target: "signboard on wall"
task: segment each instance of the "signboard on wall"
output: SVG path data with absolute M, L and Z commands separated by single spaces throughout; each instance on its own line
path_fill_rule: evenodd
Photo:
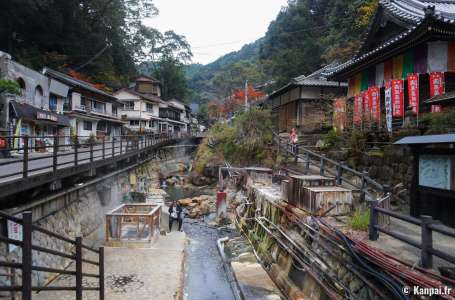
M 450 156 L 444 155 L 421 155 L 419 158 L 419 185 L 422 186 L 441 189 L 447 190 L 451 190 L 452 174 L 452 160 Z
M 15 240 L 22 241 L 23 237 L 23 234 L 22 225 L 19 224 L 9 220 L 7 220 L 7 224 L 8 238 Z M 8 247 L 9 252 L 13 252 L 18 246 L 13 244 L 9 244 Z
M 336 129 L 342 131 L 346 126 L 347 121 L 346 108 L 346 100 L 342 98 L 338 99 L 336 99 L 334 103 L 334 124 L 333 124 Z

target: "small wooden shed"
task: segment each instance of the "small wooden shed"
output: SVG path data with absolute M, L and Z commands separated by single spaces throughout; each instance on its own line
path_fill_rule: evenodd
M 411 148 L 414 159 L 414 169 L 411 188 L 411 203 L 410 212 L 412 216 L 419 217 L 422 215 L 429 215 L 447 225 L 455 227 L 455 134 L 443 134 L 439 135 L 410 136 L 397 141 L 394 145 L 405 145 Z

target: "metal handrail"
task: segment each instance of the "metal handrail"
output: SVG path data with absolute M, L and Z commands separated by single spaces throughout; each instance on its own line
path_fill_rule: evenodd
M 6 237 L 0 236 L 0 242 L 8 244 L 13 244 L 21 248 L 21 262 L 0 261 L 0 267 L 5 267 L 15 269 L 20 269 L 22 276 L 21 285 L 17 285 L 13 280 L 10 285 L 0 286 L 0 291 L 21 292 L 21 300 L 32 300 L 32 291 L 74 291 L 76 295 L 75 300 L 82 300 L 83 292 L 89 290 L 98 291 L 100 300 L 104 300 L 104 248 L 95 249 L 82 243 L 82 237 L 77 237 L 73 240 L 33 224 L 32 212 L 24 212 L 21 218 L 15 217 L 0 211 L 0 217 L 7 220 L 20 224 L 22 227 L 22 240 L 17 240 Z M 41 272 L 63 274 L 76 277 L 76 285 L 71 287 L 59 286 L 34 286 L 32 282 L 32 272 Z M 34 265 L 32 259 L 32 251 L 44 252 L 59 257 L 72 260 L 77 265 L 74 271 L 65 270 L 51 267 Z M 75 249 L 75 253 L 67 253 L 48 248 L 41 246 L 33 245 L 32 240 L 32 234 L 36 231 L 64 242 L 70 243 Z M 98 266 L 98 273 L 96 274 L 83 272 L 83 262 L 91 263 Z M 83 277 L 89 277 L 98 279 L 98 287 L 93 287 L 83 286 Z M 98 261 L 93 261 L 83 258 L 83 249 L 96 253 L 98 257 Z
M 336 161 L 314 151 L 300 145 L 296 145 L 292 150 L 289 143 L 282 143 L 282 138 L 273 131 L 273 140 L 278 146 L 280 152 L 283 148 L 287 156 L 289 155 L 293 156 L 296 162 L 300 159 L 304 161 L 307 169 L 309 169 L 311 164 L 319 167 L 321 175 L 325 175 L 326 172 L 335 175 L 336 181 L 338 185 L 342 185 L 343 182 L 348 184 L 359 190 L 360 194 L 360 198 L 362 202 L 366 199 L 366 195 L 373 196 L 368 191 L 369 189 L 374 192 L 381 193 L 385 195 L 391 191 L 390 186 L 381 184 L 368 176 L 367 172 L 361 172 L 351 168 L 344 164 Z M 353 177 L 356 177 L 360 183 L 360 185 L 353 182 L 344 176 L 345 173 L 349 174 Z M 336 169 L 332 171 L 328 166 L 331 165 Z
M 51 173 L 74 166 L 89 164 L 96 160 L 98 162 L 104 160 L 112 159 L 115 157 L 121 158 L 132 154 L 141 153 L 159 144 L 172 140 L 190 137 L 203 137 L 199 134 L 188 134 L 187 133 L 150 133 L 121 135 L 109 137 L 103 137 L 97 140 L 87 140 L 91 137 L 83 136 L 30 136 L 24 135 L 0 136 L 8 141 L 7 146 L 0 151 L 7 151 L 22 157 L 7 158 L 0 162 L 0 167 L 4 168 L 4 174 L 0 175 L 1 185 L 13 180 L 17 180 L 20 175 L 23 179 L 31 176 Z M 51 138 L 53 141 L 52 145 L 45 143 L 32 148 L 31 145 L 36 144 L 35 140 Z M 47 151 L 47 153 L 39 154 L 34 154 L 33 149 Z M 63 144 L 59 142 L 63 140 Z

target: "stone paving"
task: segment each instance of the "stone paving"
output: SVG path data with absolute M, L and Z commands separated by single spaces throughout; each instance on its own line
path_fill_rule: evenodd
M 164 300 L 181 299 L 182 295 L 183 285 L 184 252 L 186 241 L 186 235 L 182 232 L 175 231 L 165 236 L 160 236 L 157 242 L 150 248 L 135 249 L 123 248 L 105 248 L 105 299 L 114 300 Z M 76 298 L 74 292 L 43 292 L 33 295 L 33 300 L 71 300 Z M 74 277 L 66 276 L 61 276 L 50 286 L 74 286 Z M 99 300 L 97 292 L 88 291 L 83 294 L 83 300 Z M 94 266 L 84 264 L 84 273 L 95 273 L 99 270 Z M 97 279 L 88 278 L 84 280 L 84 286 L 97 286 Z M 89 260 L 90 255 L 86 255 Z

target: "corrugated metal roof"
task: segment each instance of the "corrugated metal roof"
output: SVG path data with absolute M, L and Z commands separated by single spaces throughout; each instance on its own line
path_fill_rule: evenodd
M 434 135 L 414 136 L 410 136 L 403 138 L 393 144 L 397 145 L 408 145 L 429 144 L 440 144 L 455 143 L 455 134 L 442 134 L 440 135 Z

